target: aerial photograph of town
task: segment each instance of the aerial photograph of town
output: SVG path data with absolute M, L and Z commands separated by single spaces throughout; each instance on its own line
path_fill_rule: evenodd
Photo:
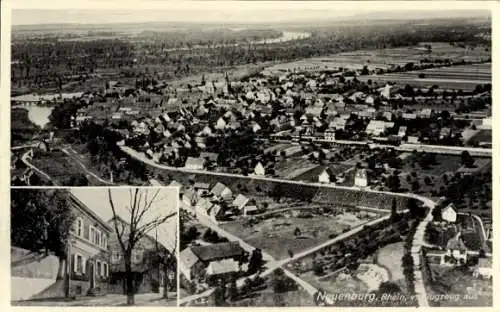
M 203 2 L 155 10 L 77 10 L 66 13 L 55 10 L 12 10 L 11 69 L 11 187 L 82 187 L 170 187 L 178 190 L 178 245 L 178 306 L 272 307 L 277 306 L 398 307 L 489 307 L 493 306 L 492 247 L 492 18 L 488 3 L 429 4 L 423 5 L 394 1 L 383 9 L 339 2 L 326 5 L 289 2 L 285 5 L 229 1 L 215 10 Z M 146 292 L 165 306 L 171 302 L 157 293 L 164 283 L 159 279 Z M 110 234 L 115 232 L 113 222 L 99 221 Z M 124 286 L 120 303 L 127 303 L 128 287 Z M 93 291 L 92 283 L 79 288 L 80 292 Z
M 178 190 L 174 188 L 162 188 L 154 187 L 142 188 L 53 188 L 11 189 L 11 305 L 19 306 L 177 306 L 177 258 Z

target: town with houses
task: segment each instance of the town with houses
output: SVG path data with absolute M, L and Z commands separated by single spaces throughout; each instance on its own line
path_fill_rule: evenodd
M 11 109 L 19 118 L 12 126 L 11 184 L 18 187 L 44 185 L 105 186 L 135 185 L 178 188 L 179 194 L 178 306 L 402 306 L 409 307 L 492 306 L 492 138 L 491 39 L 483 34 L 479 43 L 430 41 L 408 46 L 360 50 L 267 65 L 243 75 L 226 69 L 174 82 L 150 73 L 135 76 L 94 74 L 98 82 L 93 87 L 70 92 L 12 94 Z M 125 291 L 126 285 L 120 278 L 120 252 L 101 244 L 116 244 L 111 223 L 98 219 L 77 201 L 75 208 L 98 225 L 102 237 L 94 247 L 106 255 L 91 267 L 102 279 L 112 276 L 106 291 Z M 153 269 L 143 268 L 140 287 L 146 292 L 156 292 L 166 282 Z M 84 284 L 72 283 L 80 295 L 99 289 L 94 278 Z M 72 260 L 74 272 L 85 275 L 87 253 Z M 40 123 L 31 118 L 32 109 L 41 111 L 51 110 Z M 141 244 L 145 250 L 156 244 L 153 237 L 146 236 Z M 73 235 L 87 235 L 84 219 Z

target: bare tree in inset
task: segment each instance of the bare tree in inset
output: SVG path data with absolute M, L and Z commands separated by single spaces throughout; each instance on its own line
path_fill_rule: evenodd
M 151 197 L 148 189 L 135 188 L 129 190 L 129 205 L 127 208 L 131 218 L 126 222 L 120 222 L 121 218 L 117 215 L 115 204 L 112 197 L 111 189 L 108 189 L 108 195 L 109 203 L 111 207 L 113 215 L 113 223 L 119 244 L 124 256 L 126 287 L 127 305 L 135 305 L 135 288 L 132 267 L 132 253 L 136 244 L 150 232 L 176 215 L 176 211 L 152 220 L 145 220 L 148 212 L 151 212 L 154 203 L 162 199 L 158 199 L 161 189 L 156 189 Z

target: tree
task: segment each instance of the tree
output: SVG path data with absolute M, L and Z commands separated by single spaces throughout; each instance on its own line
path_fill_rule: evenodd
M 468 151 L 463 151 L 461 154 L 461 161 L 464 166 L 468 168 L 470 168 L 473 166 L 474 162 L 474 160 Z
M 414 180 L 412 183 L 412 191 L 415 192 L 419 191 L 420 187 L 419 181 L 418 180 Z
M 273 296 L 275 306 L 285 306 L 285 303 L 283 299 L 284 299 L 282 294 L 286 292 L 287 291 L 287 287 L 285 279 L 285 275 L 283 269 L 281 268 L 277 268 L 274 272 L 272 281 L 272 285 L 274 293 L 274 298 Z
M 173 212 L 153 218 L 149 219 L 147 214 L 151 214 L 156 207 L 156 203 L 162 199 L 158 198 L 161 193 L 161 189 L 157 189 L 151 197 L 150 190 L 141 188 L 129 189 L 129 205 L 127 209 L 129 213 L 129 220 L 126 221 L 118 215 L 112 195 L 112 191 L 108 187 L 108 201 L 113 214 L 113 224 L 118 242 L 124 257 L 126 285 L 127 305 L 135 305 L 134 275 L 132 269 L 132 253 L 137 243 L 149 233 L 159 227 L 159 226 L 175 216 L 177 212 Z
M 399 190 L 400 186 L 400 179 L 398 175 L 396 174 L 394 174 L 389 177 L 387 182 L 387 186 L 391 191 L 395 191 Z
M 238 295 L 238 291 L 236 281 L 236 279 L 232 279 L 228 290 L 229 294 L 229 300 L 233 301 L 237 300 Z
M 316 276 L 320 276 L 324 274 L 323 266 L 319 263 L 316 261 L 314 261 L 313 264 L 313 271 Z
M 391 219 L 393 219 L 394 220 L 397 216 L 397 206 L 396 199 L 394 198 L 392 199 L 391 212 Z
M 70 204 L 70 194 L 67 190 L 59 189 L 28 190 L 16 189 L 12 189 L 11 194 L 11 245 L 27 249 L 33 251 L 45 250 L 46 254 L 51 251 L 62 260 L 66 258 L 66 247 L 70 234 L 70 230 L 74 220 Z
M 262 251 L 258 248 L 257 248 L 253 250 L 250 258 L 249 261 L 247 273 L 249 274 L 253 274 L 259 271 L 262 267 L 264 263 L 263 258 Z
M 396 294 L 401 293 L 401 291 L 400 287 L 396 284 L 392 282 L 388 281 L 387 281 L 380 284 L 378 291 L 379 294 Z

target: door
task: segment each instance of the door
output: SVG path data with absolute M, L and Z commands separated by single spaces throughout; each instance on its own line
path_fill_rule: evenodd
M 90 289 L 96 288 L 95 287 L 95 280 L 94 267 L 94 263 L 95 262 L 91 261 L 89 263 L 89 271 L 90 285 Z

